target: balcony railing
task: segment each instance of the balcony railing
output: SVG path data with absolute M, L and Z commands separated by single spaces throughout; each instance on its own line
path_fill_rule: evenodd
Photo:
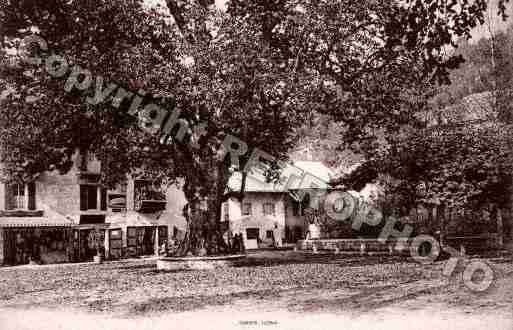
M 138 189 L 136 189 L 134 201 L 134 207 L 136 211 L 143 213 L 148 213 L 160 211 L 165 209 L 166 205 L 166 198 L 164 193 L 157 191 L 153 190 L 143 186 Z

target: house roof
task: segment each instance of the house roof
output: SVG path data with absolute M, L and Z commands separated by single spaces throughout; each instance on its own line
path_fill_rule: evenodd
M 316 176 L 327 183 L 333 178 L 335 174 L 331 169 L 326 166 L 321 162 L 317 161 L 296 161 L 293 165 L 303 170 L 308 173 L 312 174 Z
M 333 172 L 330 169 L 320 162 L 312 161 L 297 161 L 282 170 L 281 178 L 286 179 L 279 183 L 268 183 L 263 176 L 253 173 L 247 176 L 245 188 L 245 192 L 274 192 L 281 193 L 288 190 L 308 189 L 314 187 L 327 188 L 329 182 L 334 176 Z M 242 175 L 240 172 L 236 172 L 231 177 L 228 184 L 229 188 L 234 191 L 239 191 L 241 186 L 242 179 Z M 297 176 L 296 180 L 292 181 L 289 185 L 288 189 L 284 189 L 286 184 L 285 180 L 291 177 L 293 175 Z

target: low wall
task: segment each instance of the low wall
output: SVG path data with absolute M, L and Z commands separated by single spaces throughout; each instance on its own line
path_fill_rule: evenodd
M 231 267 L 237 262 L 247 257 L 244 253 L 241 255 L 215 256 L 195 257 L 162 257 L 157 260 L 157 269 L 160 270 L 172 271 L 191 270 L 210 270 L 220 268 Z
M 408 253 L 409 239 L 390 239 L 385 242 L 381 242 L 377 239 L 319 239 L 315 240 L 299 240 L 296 246 L 299 250 L 313 250 L 314 246 L 318 250 L 337 250 L 347 252 L 386 252 L 391 254 L 404 253 Z M 401 244 L 397 243 L 401 243 L 405 247 L 401 252 L 398 248 Z
M 312 240 L 300 240 L 296 245 L 297 249 L 302 250 L 313 250 L 314 246 L 318 250 L 328 250 L 333 251 L 338 250 L 342 252 L 387 252 L 390 254 L 404 253 L 409 253 L 409 246 L 412 239 L 390 239 L 385 242 L 381 242 L 377 239 L 316 239 Z M 478 236 L 448 237 L 444 238 L 444 244 L 452 247 L 459 251 L 462 245 L 467 252 L 480 252 L 500 249 L 501 247 L 498 243 L 497 235 L 493 234 Z M 398 250 L 398 243 L 402 243 L 405 247 L 402 251 Z

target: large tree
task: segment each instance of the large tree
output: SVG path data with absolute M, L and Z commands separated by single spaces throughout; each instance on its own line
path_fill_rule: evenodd
M 406 124 L 416 125 L 414 112 L 425 103 L 423 87 L 428 80 L 445 78 L 447 69 L 457 64 L 457 58 L 445 58 L 441 51 L 457 36 L 465 36 L 483 17 L 486 1 L 401 1 L 298 1 L 272 0 L 229 1 L 226 12 L 217 11 L 212 1 L 167 1 L 162 8 L 147 9 L 140 0 L 28 1 L 9 1 L 1 7 L 3 50 L 2 63 L 1 156 L 5 174 L 9 179 L 28 180 L 45 170 L 69 170 L 72 153 L 78 148 L 87 150 L 101 159 L 104 182 L 112 184 L 137 171 L 161 178 L 167 183 L 183 177 L 185 194 L 193 211 L 204 205 L 204 210 L 188 213 L 189 233 L 179 253 L 198 252 L 206 248 L 210 254 L 221 250 L 219 225 L 221 206 L 227 194 L 227 182 L 233 171 L 242 170 L 250 159 L 251 149 L 258 148 L 282 160 L 295 141 L 295 131 L 309 110 L 324 113 L 345 124 L 346 139 L 368 152 L 374 148 L 378 134 L 386 136 Z M 87 98 L 94 94 L 94 83 L 86 92 L 69 88 L 65 79 L 51 79 L 43 67 L 13 62 L 8 49 L 16 46 L 20 38 L 34 32 L 46 40 L 50 51 L 67 57 L 68 61 L 103 77 L 105 88 L 109 80 L 119 82 L 126 90 L 147 92 L 144 104 L 155 101 L 171 110 L 175 105 L 190 128 L 184 140 L 163 134 L 159 127 L 152 127 L 149 113 L 127 113 L 130 104 L 112 107 L 112 97 L 100 102 L 87 102 Z M 247 143 L 250 150 L 235 165 L 223 146 L 230 134 Z
M 30 3 L 13 3 L 4 10 L 8 17 L 5 32 L 7 45 L 17 46 L 16 39 L 27 35 L 37 26 L 38 34 L 46 40 L 51 51 L 66 56 L 68 61 L 92 72 L 93 77 L 102 76 L 105 88 L 111 82 L 120 82 L 127 91 L 143 90 L 149 94 L 141 106 L 154 102 L 168 109 L 170 114 L 179 108 L 181 120 L 188 123 L 184 138 L 176 138 L 175 130 L 166 135 L 156 127 L 148 127 L 148 113 L 127 114 L 131 102 L 125 102 L 119 107 L 112 107 L 111 97 L 96 105 L 86 101 L 94 92 L 94 84 L 84 92 L 76 89 L 64 92 L 68 75 L 61 80 L 50 77 L 43 66 L 27 66 L 19 62 L 12 65 L 12 57 L 5 55 L 2 68 L 4 75 L 3 86 L 5 90 L 2 111 L 2 160 L 6 180 L 30 180 L 45 170 L 60 169 L 63 173 L 70 169 L 72 156 L 78 148 L 93 154 L 101 161 L 104 182 L 111 186 L 123 180 L 126 175 L 145 174 L 169 184 L 184 178 L 183 189 L 189 204 L 188 217 L 189 231 L 180 253 L 198 253 L 205 248 L 211 253 L 221 252 L 219 225 L 221 206 L 227 195 L 227 183 L 233 171 L 243 169 L 254 148 L 260 148 L 282 160 L 294 142 L 294 131 L 306 106 L 298 102 L 310 86 L 308 74 L 295 72 L 293 66 L 273 59 L 272 52 L 256 31 L 244 22 L 236 20 L 201 3 L 189 4 L 179 15 L 170 4 L 175 24 L 164 12 L 146 9 L 139 1 L 115 1 L 108 3 L 101 1 L 71 3 L 34 1 Z M 231 135 L 248 145 L 248 152 L 240 160 L 240 164 L 232 164 L 223 144 Z M 194 20 L 204 23 L 208 20 L 209 27 L 197 23 L 190 31 L 186 30 Z M 181 19 L 189 20 L 184 26 Z
M 464 58 L 465 62 L 456 69 L 449 72 L 450 85 L 433 85 L 433 97 L 429 98 L 425 108 L 420 108 L 418 118 L 428 128 L 403 130 L 401 134 L 389 138 L 387 147 L 376 151 L 353 173 L 339 181 L 356 188 L 360 188 L 370 181 L 377 180 L 386 183 L 387 207 L 396 209 L 407 215 L 412 207 L 422 204 L 430 207 L 478 209 L 492 205 L 510 209 L 512 183 L 511 164 L 513 160 L 511 117 L 511 93 L 512 65 L 509 55 L 513 44 L 512 31 L 510 27 L 505 31 L 493 32 L 492 37 L 483 38 L 471 43 L 467 40 L 459 40 L 453 54 Z

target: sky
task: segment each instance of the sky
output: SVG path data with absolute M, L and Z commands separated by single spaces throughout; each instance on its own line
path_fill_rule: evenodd
M 513 3 L 511 2 L 507 4 L 507 8 L 506 12 L 509 17 L 505 23 L 497 14 L 496 16 L 497 10 L 497 4 L 498 0 L 489 0 L 489 7 L 491 11 L 491 20 L 492 31 L 494 32 L 506 29 L 509 24 L 513 23 Z M 490 35 L 487 24 L 489 20 L 488 19 L 485 25 L 480 26 L 476 28 L 472 31 L 472 38 L 471 42 L 476 42 L 480 39 L 484 37 L 488 38 Z

